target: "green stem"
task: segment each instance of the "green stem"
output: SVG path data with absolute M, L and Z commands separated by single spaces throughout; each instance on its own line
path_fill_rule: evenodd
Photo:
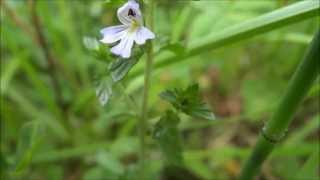
M 145 179 L 145 164 L 146 152 L 145 143 L 146 125 L 146 121 L 148 117 L 148 103 L 149 91 L 151 74 L 152 70 L 153 56 L 153 45 L 151 41 L 150 41 L 147 48 L 147 55 L 145 67 L 144 85 L 143 100 L 141 118 L 139 124 L 139 136 L 141 149 L 140 152 L 140 167 L 141 165 L 140 179 L 143 180 Z M 152 0 L 150 0 L 149 3 L 146 8 L 147 14 L 147 19 L 148 29 L 149 27 L 152 32 L 153 30 L 153 4 Z
M 272 151 L 278 141 L 280 141 L 284 136 L 292 120 L 292 118 L 298 107 L 300 103 L 308 92 L 316 78 L 319 73 L 319 67 L 320 31 L 318 31 L 313 40 L 303 60 L 298 67 L 291 80 L 290 81 L 287 91 L 281 101 L 277 109 L 273 115 L 270 121 L 267 122 L 261 133 L 259 137 L 256 145 L 250 157 L 245 164 L 240 175 L 239 180 L 248 180 L 253 179 L 258 172 L 262 163 Z

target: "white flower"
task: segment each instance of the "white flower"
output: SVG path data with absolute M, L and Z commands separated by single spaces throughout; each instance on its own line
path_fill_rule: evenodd
M 129 0 L 129 1 L 117 10 L 117 16 L 122 25 L 108 27 L 103 29 L 100 31 L 103 36 L 103 40 L 99 40 L 103 43 L 110 44 L 120 41 L 118 44 L 111 48 L 111 52 L 116 55 L 120 56 L 124 58 L 129 58 L 131 55 L 131 50 L 134 44 L 134 42 L 140 45 L 144 44 L 148 39 L 154 39 L 155 37 L 154 33 L 150 31 L 150 30 L 143 26 L 143 20 L 141 12 L 138 3 L 133 0 Z

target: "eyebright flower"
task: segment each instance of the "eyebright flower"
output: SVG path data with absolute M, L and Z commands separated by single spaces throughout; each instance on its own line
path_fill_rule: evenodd
M 130 0 L 117 10 L 117 16 L 122 25 L 113 26 L 104 28 L 100 31 L 103 36 L 103 40 L 99 40 L 103 43 L 110 44 L 120 41 L 118 44 L 111 48 L 111 52 L 116 55 L 120 56 L 123 58 L 129 58 L 131 55 L 131 50 L 135 42 L 139 45 L 145 44 L 146 40 L 150 39 L 154 39 L 155 37 L 154 33 L 147 28 L 143 26 L 143 21 L 142 14 L 140 10 L 139 5 L 135 0 Z

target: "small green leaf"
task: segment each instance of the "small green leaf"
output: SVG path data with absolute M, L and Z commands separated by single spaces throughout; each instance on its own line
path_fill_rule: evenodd
M 155 128 L 153 132 L 153 138 L 159 143 L 161 151 L 165 157 L 167 163 L 171 165 L 175 165 L 178 166 L 182 165 L 183 161 L 182 154 L 182 147 L 180 135 L 178 129 L 178 124 L 180 120 L 177 114 L 170 110 L 169 110 L 164 114 L 166 115 L 162 116 L 160 120 L 156 123 Z
M 85 36 L 84 38 L 83 36 L 83 43 L 85 47 L 89 50 L 91 50 L 98 51 L 99 49 L 99 42 L 94 38 Z
M 99 101 L 101 104 L 103 106 L 107 104 L 109 100 L 112 95 L 112 87 L 113 83 L 111 79 L 108 77 L 103 77 L 98 83 L 96 90 L 96 96 L 98 97 Z
M 138 49 L 134 49 L 134 51 L 132 57 L 126 59 L 122 58 L 117 58 L 116 61 L 110 64 L 109 69 L 112 78 L 114 82 L 117 82 L 123 79 L 128 73 L 131 69 L 139 60 L 143 54 L 143 52 L 141 49 L 137 48 Z
M 31 161 L 35 150 L 37 146 L 40 142 L 42 136 L 43 137 L 44 132 L 43 125 L 38 121 L 33 121 L 25 124 L 22 128 L 20 132 L 17 149 L 17 157 L 15 171 L 16 174 L 20 174 L 21 172 L 27 168 Z
M 164 100 L 165 100 L 171 103 L 178 111 L 182 111 L 188 115 L 198 118 L 200 118 L 210 120 L 214 120 L 215 118 L 214 114 L 213 114 L 205 103 L 203 103 L 200 97 L 199 90 L 199 85 L 195 84 L 190 86 L 187 89 L 183 90 L 177 89 L 171 90 L 167 90 L 161 93 L 160 92 L 160 97 Z
M 112 63 L 109 69 L 111 71 L 111 75 L 114 82 L 117 82 L 123 79 L 134 65 L 138 62 L 137 61 L 136 59 L 127 59 L 119 58 L 113 63 Z

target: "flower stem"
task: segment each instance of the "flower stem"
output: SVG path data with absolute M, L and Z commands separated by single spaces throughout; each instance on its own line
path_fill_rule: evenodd
M 284 136 L 292 120 L 292 118 L 298 107 L 300 103 L 308 92 L 316 78 L 319 74 L 319 63 L 320 35 L 320 31 L 318 31 L 313 40 L 303 60 L 298 67 L 296 71 L 290 81 L 288 88 L 277 109 L 270 120 L 267 123 L 261 132 L 255 147 L 250 157 L 245 164 L 240 175 L 239 180 L 249 180 L 254 178 L 254 177 L 259 171 L 261 165 L 276 145 Z
M 140 179 L 143 180 L 145 179 L 145 159 L 147 154 L 146 151 L 145 143 L 146 125 L 146 121 L 148 117 L 148 103 L 149 91 L 151 74 L 152 70 L 153 56 L 153 45 L 151 41 L 150 40 L 147 46 L 147 50 L 146 54 L 147 54 L 146 62 L 145 66 L 147 67 L 145 68 L 144 83 L 143 100 L 141 116 L 139 124 L 139 130 L 140 148 L 141 146 L 140 153 Z M 151 31 L 153 31 L 153 2 L 151 1 L 150 0 L 145 9 L 146 9 L 147 15 L 147 24 Z

